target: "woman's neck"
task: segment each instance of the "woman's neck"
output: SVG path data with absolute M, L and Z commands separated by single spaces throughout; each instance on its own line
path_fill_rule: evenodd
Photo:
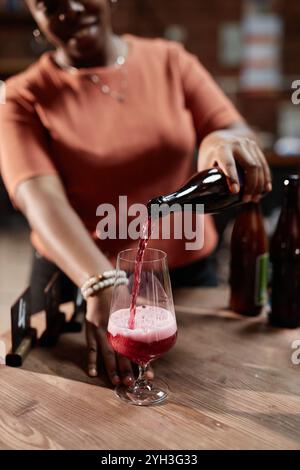
M 118 57 L 123 56 L 125 60 L 128 52 L 126 43 L 119 37 L 112 34 L 110 34 L 107 38 L 105 42 L 104 47 L 92 56 L 85 58 L 83 57 L 79 58 L 75 58 L 69 55 L 63 48 L 59 48 L 55 51 L 54 56 L 55 61 L 59 66 L 66 67 L 84 68 L 95 67 L 104 67 L 112 65 L 116 63 Z

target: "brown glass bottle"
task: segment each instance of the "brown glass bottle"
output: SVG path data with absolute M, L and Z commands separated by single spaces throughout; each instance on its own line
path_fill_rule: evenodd
M 196 211 L 196 204 L 203 205 L 204 213 L 217 213 L 242 203 L 244 184 L 244 174 L 239 167 L 238 171 L 241 189 L 239 193 L 233 194 L 230 190 L 227 178 L 220 168 L 213 168 L 195 174 L 186 184 L 173 193 L 158 197 L 149 201 L 148 206 L 149 214 L 152 206 L 162 206 L 169 207 L 175 204 L 180 208 L 188 204 Z M 164 216 L 163 211 L 158 216 Z
M 268 297 L 267 292 L 269 264 L 269 246 L 267 236 L 265 231 L 263 217 L 260 209 L 260 205 L 255 203 L 250 203 L 245 205 L 236 219 L 232 235 L 231 248 L 230 285 L 231 289 L 230 304 L 230 308 L 235 312 L 247 316 L 257 316 L 262 313 L 267 303 Z
M 270 323 L 275 326 L 291 328 L 295 328 L 300 326 L 300 177 L 297 175 L 291 175 L 284 182 L 285 192 L 282 210 L 277 227 L 271 242 L 271 248 L 270 252 L 271 258 L 272 276 L 271 287 L 272 289 Z

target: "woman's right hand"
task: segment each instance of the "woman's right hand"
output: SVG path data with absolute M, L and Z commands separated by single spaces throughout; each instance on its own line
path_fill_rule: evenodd
M 97 296 L 88 298 L 87 302 L 86 325 L 86 334 L 88 353 L 88 372 L 91 377 L 97 377 L 99 369 L 99 363 L 103 360 L 103 365 L 112 384 L 117 385 L 122 382 L 127 386 L 133 385 L 134 381 L 134 376 L 131 363 L 127 358 L 115 353 L 113 349 L 109 343 L 106 335 L 109 316 L 110 303 L 111 303 L 112 288 L 108 288 L 98 293 Z M 153 373 L 150 368 L 147 373 L 148 379 L 153 379 Z

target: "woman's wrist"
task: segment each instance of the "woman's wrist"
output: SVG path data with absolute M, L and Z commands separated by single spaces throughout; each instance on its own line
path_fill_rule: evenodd
M 248 139 L 256 141 L 256 136 L 249 127 L 245 126 L 237 126 L 231 128 L 225 129 L 221 129 L 213 131 L 206 136 L 202 141 L 200 146 L 200 150 L 206 149 L 208 150 L 216 146 L 221 145 L 231 144 L 235 141 L 240 143 L 240 139 Z
M 102 326 L 107 323 L 110 309 L 111 305 L 111 301 L 113 292 L 113 287 L 109 287 L 105 290 L 98 292 L 95 296 L 87 298 L 86 320 L 94 324 L 98 327 Z
M 100 304 L 104 306 L 105 304 L 110 307 L 110 303 L 114 288 L 113 286 L 112 286 L 102 291 L 99 291 L 95 296 L 87 298 L 86 303 L 88 308 L 92 308 L 94 307 L 98 308 Z
M 208 148 L 208 149 L 213 147 L 216 145 L 223 144 L 223 145 L 231 141 L 233 136 L 233 130 L 224 129 L 220 130 L 214 131 L 205 136 L 202 142 L 200 148 Z M 235 136 L 237 137 L 236 133 Z
M 98 276 L 107 271 L 113 270 L 115 268 L 114 267 L 108 258 L 101 252 L 100 253 L 101 259 L 98 255 L 96 259 L 91 259 L 89 263 L 85 265 L 85 269 L 81 270 L 80 279 L 80 281 L 78 287 L 81 288 L 84 284 L 86 282 L 93 277 Z

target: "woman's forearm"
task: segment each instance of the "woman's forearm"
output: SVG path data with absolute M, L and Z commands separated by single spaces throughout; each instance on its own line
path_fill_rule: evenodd
M 69 203 L 59 182 L 55 177 L 41 177 L 22 184 L 18 192 L 18 204 L 26 217 L 32 229 L 36 232 L 47 249 L 52 261 L 78 286 L 81 286 L 85 280 L 91 276 L 112 268 L 111 263 L 97 247 L 80 219 Z

